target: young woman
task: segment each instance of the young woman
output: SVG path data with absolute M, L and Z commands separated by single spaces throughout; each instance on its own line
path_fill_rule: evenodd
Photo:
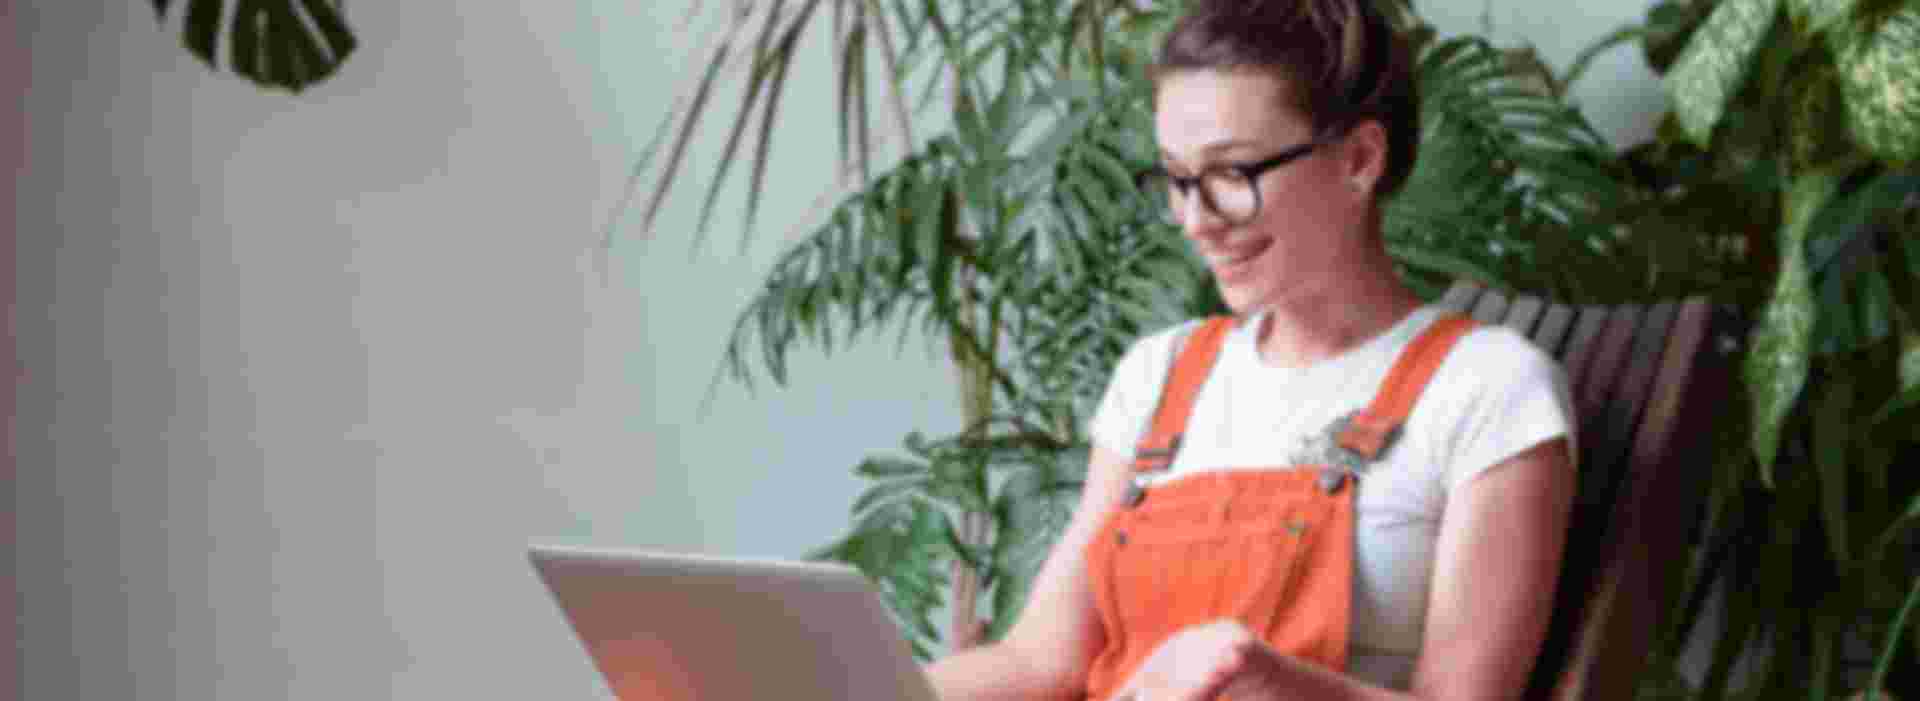
M 1544 638 L 1573 490 L 1573 411 L 1563 371 L 1523 337 L 1505 328 L 1478 326 L 1423 303 L 1399 282 L 1381 234 L 1381 207 L 1411 172 L 1419 131 L 1409 54 L 1367 0 L 1200 0 L 1166 40 L 1153 73 L 1161 165 L 1139 178 L 1143 193 L 1159 202 L 1207 262 L 1235 318 L 1182 324 L 1140 340 L 1121 361 L 1091 426 L 1094 448 L 1086 488 L 1073 521 L 1043 567 L 1022 616 L 1003 640 L 938 661 L 928 669 L 943 699 L 1130 699 L 1149 701 L 1300 699 L 1488 700 L 1519 697 Z

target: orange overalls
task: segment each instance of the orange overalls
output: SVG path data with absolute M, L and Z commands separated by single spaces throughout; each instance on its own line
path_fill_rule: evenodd
M 1149 490 L 1142 478 L 1171 466 L 1195 400 L 1235 319 L 1211 318 L 1194 332 L 1174 363 L 1150 429 L 1136 453 L 1134 487 L 1089 546 L 1087 566 L 1107 642 L 1094 661 L 1085 687 L 1089 701 L 1104 701 L 1121 688 L 1162 641 L 1183 628 L 1231 616 L 1283 654 L 1339 670 L 1346 668 L 1353 569 L 1355 489 L 1345 488 L 1365 463 L 1377 459 L 1391 444 L 1425 386 L 1456 341 L 1476 324 L 1468 318 L 1452 314 L 1437 321 L 1399 355 L 1370 405 L 1327 428 L 1345 464 L 1314 464 L 1268 469 L 1207 470 Z

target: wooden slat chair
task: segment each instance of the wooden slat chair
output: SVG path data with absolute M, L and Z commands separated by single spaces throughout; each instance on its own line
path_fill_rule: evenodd
M 1644 667 L 1671 579 L 1663 575 L 1686 556 L 1688 536 L 1710 461 L 1711 420 L 1728 393 L 1730 337 L 1722 338 L 1735 322 L 1701 298 L 1643 306 L 1573 307 L 1533 297 L 1514 298 L 1467 282 L 1452 287 L 1440 302 L 1482 321 L 1514 327 L 1561 361 L 1571 382 L 1580 419 L 1579 485 L 1548 638 L 1534 670 L 1526 698 L 1565 700 L 1631 699 Z

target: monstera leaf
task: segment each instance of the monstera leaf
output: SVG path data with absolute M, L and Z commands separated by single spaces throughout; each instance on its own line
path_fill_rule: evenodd
M 188 0 L 151 0 L 162 22 L 176 6 L 185 6 L 183 44 L 211 68 L 221 69 L 221 36 L 225 37 L 226 68 L 261 85 L 282 88 L 296 93 L 331 76 L 358 45 L 344 17 L 340 0 Z

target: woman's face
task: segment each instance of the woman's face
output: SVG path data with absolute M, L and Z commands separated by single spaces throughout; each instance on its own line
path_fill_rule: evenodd
M 1186 196 L 1174 211 L 1184 231 L 1211 270 L 1227 304 L 1238 313 L 1260 309 L 1300 294 L 1323 294 L 1355 275 L 1369 237 L 1373 182 L 1378 178 L 1384 149 L 1373 146 L 1382 138 L 1376 125 L 1369 123 L 1298 158 L 1260 174 L 1254 183 L 1259 195 L 1259 208 L 1247 222 L 1232 223 L 1195 196 Z M 1236 164 L 1255 164 L 1315 138 L 1309 119 L 1291 106 L 1282 80 L 1254 71 L 1192 70 L 1163 76 L 1158 87 L 1156 125 L 1163 167 L 1175 177 L 1195 177 L 1208 170 Z

